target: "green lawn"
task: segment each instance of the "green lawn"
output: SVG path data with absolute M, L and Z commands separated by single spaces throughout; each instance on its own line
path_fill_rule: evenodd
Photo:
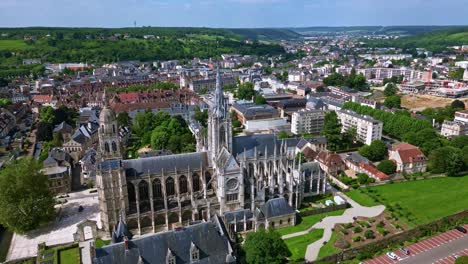
M 459 212 L 468 208 L 468 175 L 461 177 L 449 177 L 388 184 L 371 187 L 368 188 L 374 192 L 370 194 L 380 199 L 387 207 L 387 211 L 391 211 L 387 206 L 391 206 L 395 212 L 405 213 L 400 219 L 412 226 L 422 224 Z M 354 190 L 346 193 L 357 202 L 364 205 L 371 205 L 375 204 L 372 199 L 365 193 L 359 193 L 361 190 Z M 413 220 L 408 221 L 408 217 Z M 398 206 L 403 208 L 399 210 Z
M 358 189 L 359 190 L 353 190 L 346 193 L 347 197 L 348 196 L 353 200 L 360 204 L 360 205 L 369 207 L 378 205 L 380 204 L 376 202 L 370 197 L 366 194 L 362 192 Z
M 304 259 L 307 246 L 321 238 L 323 235 L 324 230 L 322 229 L 315 229 L 305 235 L 291 238 L 284 240 L 289 249 L 292 254 L 290 258 L 293 262 L 299 261 Z
M 341 250 L 335 247 L 334 245 L 335 241 L 339 238 L 339 236 L 336 232 L 332 232 L 332 235 L 330 239 L 326 244 L 322 246 L 319 252 L 318 259 L 320 259 L 327 256 L 332 255 L 341 251 Z
M 59 256 L 60 264 L 79 264 L 80 262 L 80 257 L 79 248 L 77 247 L 67 249 L 59 251 Z
M 302 217 L 300 223 L 294 226 L 287 227 L 276 230 L 279 233 L 283 236 L 284 235 L 302 231 L 304 231 L 309 228 L 322 219 L 328 216 L 335 216 L 343 214 L 344 210 L 339 210 L 335 211 L 326 213 Z
M 103 240 L 99 238 L 97 239 L 96 239 L 95 243 L 95 247 L 97 248 L 101 248 L 105 246 L 110 244 L 111 241 L 109 240 Z
M 0 50 L 19 50 L 28 48 L 28 45 L 22 40 L 0 40 Z

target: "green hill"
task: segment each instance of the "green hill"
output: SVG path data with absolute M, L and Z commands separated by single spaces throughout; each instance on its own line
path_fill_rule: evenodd
M 394 40 L 385 40 L 379 41 L 375 40 L 371 41 L 367 41 L 367 44 L 372 47 L 389 47 L 389 46 L 402 48 L 406 49 L 425 48 L 434 52 L 440 52 L 447 49 L 448 46 L 461 45 L 468 45 L 468 26 L 465 27 L 458 27 L 449 29 L 437 30 L 429 32 L 418 34 L 414 36 L 406 37 Z

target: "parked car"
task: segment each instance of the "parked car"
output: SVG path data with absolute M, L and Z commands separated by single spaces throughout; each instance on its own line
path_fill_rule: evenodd
M 387 252 L 386 255 L 387 257 L 393 260 L 397 260 L 398 258 L 398 257 L 395 253 L 391 252 Z
M 467 231 L 464 227 L 460 226 L 456 226 L 455 229 L 461 232 L 466 234 L 467 232 Z
M 410 253 L 408 249 L 404 248 L 402 248 L 398 249 L 406 255 L 410 255 Z

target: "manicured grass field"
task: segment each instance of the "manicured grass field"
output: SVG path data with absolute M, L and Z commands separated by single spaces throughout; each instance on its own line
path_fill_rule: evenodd
M 304 259 L 307 246 L 321 238 L 323 235 L 324 230 L 322 229 L 315 229 L 305 235 L 291 238 L 284 240 L 289 249 L 292 254 L 290 258 L 292 262 L 300 261 L 300 260 Z
M 328 216 L 335 216 L 343 214 L 344 210 L 336 210 L 338 211 L 329 212 L 327 213 L 314 215 L 303 217 L 300 223 L 294 226 L 282 228 L 277 230 L 275 230 L 283 236 L 284 235 L 302 231 L 304 231 L 309 228 L 322 219 Z
M 59 251 L 59 256 L 60 264 L 76 264 L 80 263 L 79 248 L 77 247 L 67 249 Z
M 18 50 L 25 49 L 28 47 L 26 43 L 22 40 L 0 40 L 0 50 Z
M 339 236 L 336 232 L 332 232 L 332 235 L 330 239 L 326 244 L 322 246 L 319 252 L 318 259 L 340 252 L 341 250 L 335 247 L 334 244 L 338 238 Z
M 459 212 L 468 208 L 468 175 L 461 177 L 454 177 L 438 178 L 381 185 L 368 188 L 373 191 L 372 195 L 377 196 L 387 206 L 396 207 L 397 203 L 402 209 L 397 209 L 395 210 L 406 212 L 408 216 L 413 219 L 412 223 L 407 223 L 411 226 L 430 222 L 439 218 Z M 353 200 L 363 205 L 375 205 L 374 200 L 365 193 L 361 193 L 361 190 L 354 190 L 347 193 Z M 408 222 L 407 219 L 402 217 L 403 221 Z

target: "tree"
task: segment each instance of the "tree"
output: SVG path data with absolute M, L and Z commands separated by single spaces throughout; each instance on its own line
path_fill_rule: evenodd
M 38 127 L 36 133 L 36 137 L 37 141 L 49 141 L 53 139 L 53 134 L 52 136 L 53 130 L 52 124 L 51 124 L 47 122 L 40 122 L 39 124 L 38 122 Z
M 437 173 L 447 173 L 448 176 L 455 176 L 458 172 L 462 171 L 464 167 L 463 154 L 462 150 L 454 147 L 446 146 L 448 147 L 442 147 L 435 150 L 429 155 L 429 159 L 428 166 L 432 172 Z
M 376 181 L 374 179 L 369 177 L 368 175 L 364 173 L 360 173 L 359 175 L 358 173 L 358 180 L 359 184 L 366 184 L 371 183 Z
M 464 73 L 464 69 L 463 68 L 459 68 L 457 69 L 449 72 L 449 77 L 453 79 L 460 80 L 464 79 L 463 78 Z
M 398 91 L 398 90 L 397 86 L 393 83 L 387 83 L 387 84 L 384 90 L 384 94 L 385 96 L 389 96 L 396 95 L 396 94 Z
M 40 117 L 41 121 L 46 123 L 53 124 L 55 123 L 55 113 L 54 109 L 50 106 L 45 106 L 40 109 Z
M 285 131 L 280 131 L 278 135 L 279 140 L 280 139 L 284 139 L 289 137 L 288 133 Z
M 117 121 L 120 127 L 130 127 L 131 125 L 131 120 L 127 112 L 122 112 L 117 115 Z
M 290 256 L 291 254 L 283 239 L 282 240 L 280 234 L 273 230 L 266 231 L 262 229 L 256 232 L 251 232 L 247 234 L 246 240 L 244 244 L 244 248 L 246 255 L 246 259 L 247 263 L 252 264 L 262 264 L 266 263 L 273 264 L 280 264 L 286 262 L 286 258 Z
M 322 130 L 321 135 L 327 138 L 328 146 L 329 150 L 335 151 L 339 149 L 341 145 L 342 141 L 341 132 L 341 123 L 339 122 L 338 117 L 335 111 L 331 111 L 325 114 L 324 125 Z
M 255 94 L 255 90 L 253 88 L 253 84 L 250 82 L 246 82 L 240 85 L 239 84 L 238 92 L 237 90 L 236 96 L 238 99 L 245 100 L 252 100 Z
M 24 158 L 19 160 L 15 160 L 4 168 L 0 173 L 0 223 L 14 232 L 23 233 L 36 228 L 41 224 L 52 219 L 55 213 L 54 208 L 55 201 L 53 196 L 49 189 L 47 176 L 40 172 L 41 165 L 32 158 Z
M 393 95 L 391 96 L 389 96 L 385 99 L 384 104 L 387 107 L 391 109 L 394 108 L 401 108 L 401 98 L 399 96 Z
M 52 144 L 57 147 L 62 147 L 64 139 L 63 140 L 63 135 L 59 132 L 57 132 L 53 134 Z
M 459 109 L 463 110 L 465 109 L 465 105 L 463 101 L 456 99 L 458 100 L 454 100 L 451 104 L 451 107 L 454 109 Z
M 459 257 L 455 260 L 455 264 L 468 264 L 468 256 L 461 256 Z
M 390 175 L 396 172 L 396 164 L 393 162 L 389 160 L 383 160 L 377 165 L 377 169 L 382 172 L 388 175 Z
M 359 154 L 360 154 L 365 157 L 372 161 L 378 161 L 383 159 L 387 153 L 387 147 L 385 143 L 383 141 L 379 140 L 375 140 L 369 145 L 364 146 L 359 149 Z
M 266 99 L 261 95 L 259 93 L 257 96 L 256 94 L 254 101 L 256 105 L 262 105 L 267 103 Z
M 203 127 L 207 127 L 208 115 L 208 111 L 200 111 L 202 110 L 198 107 L 196 107 L 195 110 L 195 114 L 194 116 L 195 120 L 199 122 Z

